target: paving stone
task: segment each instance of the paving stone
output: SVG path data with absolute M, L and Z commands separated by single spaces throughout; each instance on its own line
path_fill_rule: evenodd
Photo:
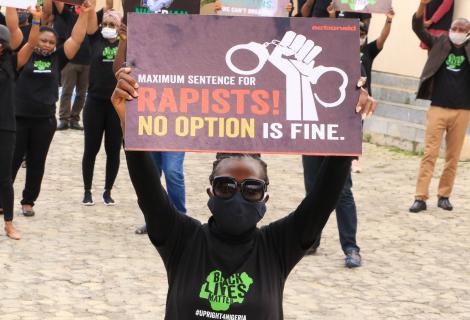
M 292 272 L 286 284 L 284 304 L 285 319 L 311 320 L 362 319 L 384 320 L 393 319 L 470 319 L 470 248 L 467 243 L 470 232 L 470 162 L 461 163 L 452 200 L 455 206 L 454 212 L 444 212 L 436 207 L 436 199 L 432 196 L 426 213 L 410 214 L 407 210 L 412 201 L 419 158 L 367 144 L 361 162 L 364 172 L 352 175 L 359 217 L 358 241 L 364 261 L 363 267 L 355 270 L 344 269 L 343 254 L 339 244 L 336 220 L 333 214 L 323 234 L 322 244 L 316 255 L 305 257 Z M 0 320 L 45 319 L 104 320 L 163 319 L 167 287 L 165 268 L 147 236 L 134 235 L 134 228 L 144 223 L 126 169 L 124 156 L 113 193 L 118 205 L 106 208 L 100 201 L 104 180 L 105 157 L 102 151 L 96 161 L 94 185 L 95 207 L 81 207 L 82 191 L 81 162 L 83 146 L 83 133 L 74 131 L 57 132 L 50 150 L 41 194 L 35 208 L 37 215 L 31 219 L 18 215 L 14 219 L 23 236 L 22 241 L 12 241 L 0 235 Z M 304 195 L 301 159 L 297 156 L 266 155 L 271 181 L 268 211 L 263 223 L 269 223 L 294 210 Z M 204 221 L 209 218 L 205 191 L 214 155 L 190 153 L 185 160 L 189 215 Z M 25 175 L 22 168 L 15 185 L 18 204 Z M 430 194 L 435 194 L 442 163 L 439 159 Z

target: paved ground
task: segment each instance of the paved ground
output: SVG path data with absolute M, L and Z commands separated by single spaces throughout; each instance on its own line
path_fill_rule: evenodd
M 318 255 L 306 257 L 291 274 L 285 292 L 285 319 L 427 319 L 470 319 L 470 247 L 468 243 L 470 231 L 470 163 L 461 163 L 453 199 L 456 211 L 449 213 L 437 210 L 434 198 L 425 214 L 408 214 L 407 209 L 411 203 L 418 158 L 367 145 L 362 163 L 365 172 L 354 176 L 355 192 L 360 216 L 359 243 L 362 248 L 364 266 L 356 270 L 344 269 L 334 216 L 329 223 Z M 0 235 L 0 319 L 114 319 L 163 319 L 167 283 L 163 265 L 147 237 L 134 235 L 134 227 L 143 222 L 123 162 L 113 195 L 120 205 L 106 208 L 100 201 L 95 207 L 81 207 L 82 188 L 81 171 L 82 133 L 69 131 L 56 133 L 48 161 L 43 190 L 36 207 L 37 214 L 35 218 L 16 217 L 16 222 L 25 237 L 18 243 Z M 303 196 L 302 174 L 300 158 L 295 156 L 266 156 L 272 179 L 271 197 L 266 222 L 276 219 L 295 208 Z M 188 154 L 186 164 L 189 213 L 205 221 L 208 217 L 205 189 L 213 155 L 203 154 Z M 95 197 L 98 201 L 103 184 L 104 159 L 102 153 L 97 162 L 95 182 Z M 17 198 L 25 174 L 21 171 L 16 186 Z M 436 189 L 436 181 L 432 181 L 432 191 Z

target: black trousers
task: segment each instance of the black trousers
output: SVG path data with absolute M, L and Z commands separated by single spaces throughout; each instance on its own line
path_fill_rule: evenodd
M 12 178 L 12 164 L 13 154 L 15 146 L 15 132 L 7 131 L 0 130 L 0 208 L 2 208 L 4 213 L 4 221 L 13 221 L 13 210 L 14 194 Z
M 349 174 L 335 209 L 336 211 L 337 223 L 341 247 L 346 255 L 351 250 L 360 250 L 360 249 L 356 242 L 357 226 L 357 211 L 354 197 L 352 191 L 352 183 L 351 174 Z M 303 163 L 305 188 L 307 195 L 314 187 L 316 177 L 321 168 L 324 158 L 321 156 L 303 156 L 302 159 Z M 312 247 L 317 248 L 320 244 L 321 238 L 321 233 Z
M 104 134 L 104 144 L 106 155 L 106 167 L 105 190 L 111 190 L 113 186 L 119 170 L 120 162 L 120 153 L 122 142 L 122 131 L 119 118 L 110 100 L 107 100 L 94 98 L 89 95 L 86 101 L 83 113 L 84 134 L 85 138 L 83 159 L 82 162 L 82 171 L 85 190 L 91 190 L 96 157 L 100 149 Z
M 23 160 L 23 156 L 27 154 L 27 163 L 25 187 L 23 191 L 21 204 L 33 206 L 39 195 L 43 178 L 48 151 L 56 129 L 57 123 L 55 117 L 45 118 L 35 118 L 17 117 L 17 131 L 16 144 L 13 158 L 12 171 L 14 181 Z

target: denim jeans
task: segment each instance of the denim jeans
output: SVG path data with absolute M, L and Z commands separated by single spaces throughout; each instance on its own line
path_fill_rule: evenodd
M 354 197 L 352 191 L 352 181 L 351 174 L 349 174 L 344 186 L 336 207 L 336 215 L 340 241 L 342 249 L 345 253 L 353 249 L 360 250 L 356 243 L 357 223 L 357 212 Z M 307 195 L 314 187 L 316 175 L 317 175 L 321 167 L 323 161 L 325 157 L 319 156 L 303 156 L 302 158 L 304 173 L 304 182 Z M 316 248 L 320 245 L 321 235 L 320 235 L 312 247 Z
M 185 214 L 187 212 L 185 204 L 185 185 L 183 167 L 185 152 L 152 152 L 152 156 L 160 174 L 164 174 L 166 183 L 167 191 L 169 197 L 178 212 Z

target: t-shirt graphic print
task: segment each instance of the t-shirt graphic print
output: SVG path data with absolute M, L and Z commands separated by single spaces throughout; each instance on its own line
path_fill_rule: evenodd
M 457 55 L 453 53 L 450 53 L 446 61 L 446 64 L 447 70 L 455 72 L 459 72 L 462 70 L 462 66 L 465 61 L 466 60 L 465 55 Z
M 52 71 L 52 62 L 50 61 L 39 60 L 35 60 L 33 64 L 34 70 L 33 68 L 33 73 L 51 73 Z
M 105 47 L 102 54 L 103 56 L 103 62 L 114 62 L 115 59 L 117 54 L 117 47 Z
M 220 270 L 214 270 L 207 276 L 206 281 L 202 286 L 199 296 L 200 298 L 209 300 L 212 311 L 227 311 L 233 303 L 243 304 L 246 295 L 253 283 L 253 279 L 245 272 L 241 273 L 235 273 L 225 278 Z

